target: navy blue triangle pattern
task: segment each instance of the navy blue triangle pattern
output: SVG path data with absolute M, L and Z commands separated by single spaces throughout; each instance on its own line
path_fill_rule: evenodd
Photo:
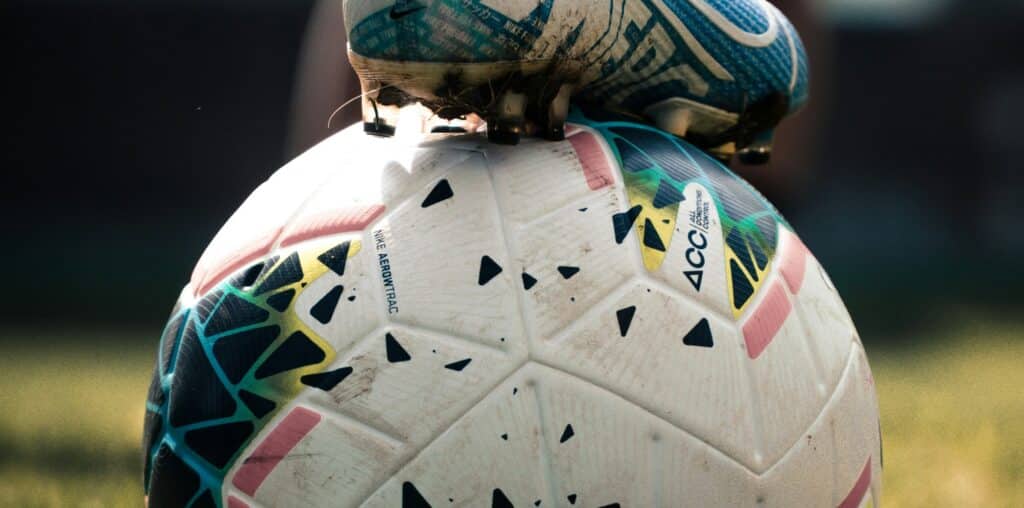
M 328 370 L 335 353 L 329 344 L 308 328 L 309 319 L 328 322 L 342 291 L 332 290 L 320 297 L 321 306 L 310 316 L 297 317 L 292 303 L 311 281 L 326 273 L 343 274 L 346 258 L 358 250 L 351 241 L 310 252 L 292 252 L 279 261 L 273 257 L 246 267 L 186 308 L 176 308 L 162 334 L 157 363 L 147 400 L 143 433 L 144 483 L 151 506 L 222 506 L 221 489 L 226 474 L 248 443 L 294 395 L 310 386 L 326 390 L 342 382 L 351 369 Z

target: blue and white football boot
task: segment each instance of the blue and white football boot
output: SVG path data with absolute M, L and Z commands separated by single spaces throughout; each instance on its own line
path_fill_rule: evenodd
M 808 95 L 807 59 L 798 34 L 783 14 L 765 0 L 344 0 L 350 60 L 360 77 L 363 90 L 363 116 L 367 133 L 393 135 L 401 106 L 419 101 L 441 118 L 453 119 L 475 114 L 487 121 L 489 137 L 495 142 L 513 144 L 525 133 L 560 140 L 570 101 L 643 118 L 726 159 L 736 151 L 747 163 L 768 160 L 772 130 L 783 117 L 801 107 Z

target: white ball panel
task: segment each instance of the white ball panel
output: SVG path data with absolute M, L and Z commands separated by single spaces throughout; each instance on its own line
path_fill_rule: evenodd
M 348 354 L 334 362 L 332 368 L 351 367 L 353 371 L 349 377 L 328 392 L 317 390 L 307 391 L 308 398 L 320 406 L 352 418 L 406 443 L 413 450 L 422 448 L 486 395 L 496 383 L 520 365 L 521 361 L 501 351 L 466 341 L 408 328 L 398 327 L 376 331 Z M 389 357 L 387 333 L 402 350 L 394 352 L 408 356 Z M 386 469 L 395 465 L 382 462 L 379 466 Z
M 499 202 L 502 206 L 503 219 L 510 223 L 523 224 L 536 220 L 549 213 L 566 207 L 595 192 L 589 188 L 582 166 L 572 145 L 567 141 L 554 143 L 535 139 L 523 140 L 517 147 L 490 146 L 487 150 L 487 158 L 491 167 Z M 598 193 L 614 192 L 614 187 L 603 187 Z
M 525 351 L 517 300 L 518 281 L 510 262 L 502 235 L 501 224 L 483 157 L 475 153 L 444 175 L 453 197 L 424 208 L 421 203 L 441 181 L 434 182 L 410 197 L 404 205 L 392 211 L 371 235 L 372 240 L 365 248 L 375 249 L 381 263 L 387 262 L 392 273 L 398 309 L 388 313 L 392 321 L 471 338 L 496 347 L 515 347 Z M 483 281 L 482 276 L 485 255 L 501 269 L 500 273 L 489 273 Z
M 795 310 L 805 325 L 807 336 L 816 353 L 817 363 L 822 371 L 823 381 L 829 392 L 833 390 L 845 365 L 856 331 L 845 307 L 837 291 L 827 280 L 827 276 L 813 256 L 807 256 L 806 269 L 801 289 L 793 299 Z
M 740 346 L 741 341 L 733 325 L 705 312 L 697 305 L 657 289 L 638 284 L 617 299 L 606 303 L 578 328 L 559 342 L 542 344 L 532 352 L 537 359 L 610 390 L 682 428 L 751 468 L 755 462 L 756 409 L 749 394 L 749 385 L 743 373 L 749 360 Z M 711 348 L 684 344 L 683 338 L 703 320 L 707 319 L 713 344 Z M 618 310 L 636 306 L 625 338 L 621 334 Z
M 520 370 L 502 383 L 434 442 L 425 448 L 405 467 L 394 476 L 362 505 L 369 507 L 386 507 L 401 506 L 403 483 L 410 482 L 425 499 L 435 506 L 446 506 L 450 497 L 455 506 L 488 506 L 497 487 L 516 506 L 530 506 L 537 499 L 548 499 L 548 490 L 545 469 L 541 466 L 545 452 L 540 439 L 543 430 L 536 388 L 528 371 Z
M 755 410 L 760 411 L 759 429 L 760 457 L 754 469 L 761 472 L 778 461 L 794 444 L 819 413 L 830 393 L 825 390 L 819 380 L 818 367 L 810 352 L 804 326 L 796 313 L 790 312 L 772 340 L 757 358 L 749 361 L 747 369 L 751 378 L 749 392 L 755 396 Z M 759 297 L 770 296 L 772 291 L 762 291 Z M 751 306 L 755 309 L 759 301 L 755 299 Z M 791 296 L 783 290 L 785 299 Z M 773 282 L 770 278 L 766 283 L 766 287 Z
M 354 423 L 327 412 L 322 412 L 324 418 L 273 469 L 256 492 L 255 500 L 262 506 L 355 506 L 371 494 L 373 489 L 389 477 L 390 471 L 380 465 L 397 462 L 407 450 L 400 444 L 385 438 Z
M 521 270 L 537 280 L 537 284 L 527 291 L 519 280 L 515 289 L 523 293 L 527 325 L 531 327 L 531 337 L 540 342 L 552 339 L 563 329 L 623 284 L 636 273 L 639 261 L 635 259 L 635 245 L 619 245 L 615 242 L 611 216 L 621 208 L 618 196 L 612 192 L 594 193 L 591 198 L 571 204 L 545 216 L 544 220 L 522 225 L 509 225 L 510 242 Z
M 565 506 L 565 496 L 576 493 L 579 506 L 605 506 L 617 503 L 623 506 L 739 506 L 752 504 L 755 498 L 755 477 L 742 466 L 705 443 L 632 403 L 578 377 L 538 367 L 538 383 L 549 451 L 556 494 L 564 497 L 554 499 L 556 506 Z M 562 443 L 566 425 L 572 425 L 573 435 Z

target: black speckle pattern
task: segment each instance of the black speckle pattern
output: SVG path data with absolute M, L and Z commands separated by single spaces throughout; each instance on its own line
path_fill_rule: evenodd
M 523 286 L 525 290 L 530 290 L 538 282 L 537 279 L 527 272 L 522 272 L 522 278 Z
M 386 355 L 388 362 L 393 363 L 405 362 L 411 360 L 411 356 L 409 354 L 391 333 L 386 333 L 385 341 L 386 343 Z
M 478 284 L 481 286 L 485 285 L 502 272 L 503 268 L 490 257 L 484 254 L 481 259 L 481 263 L 478 278 Z
M 567 497 L 568 500 L 571 505 L 574 505 L 577 499 L 577 496 L 574 492 L 573 494 L 569 494 Z
M 455 371 L 461 371 L 467 367 L 471 361 L 470 357 L 465 359 L 461 360 L 447 364 L 444 368 Z
M 580 270 L 580 268 L 573 266 L 558 266 L 557 270 L 561 275 L 566 280 L 570 279 L 577 274 Z
M 492 508 L 513 508 L 514 506 L 507 496 L 503 493 L 501 489 L 497 488 L 492 491 Z
M 616 316 L 621 337 L 626 337 L 635 314 L 636 306 L 628 306 L 617 311 Z
M 713 347 L 713 338 L 709 323 L 706 318 L 702 318 L 683 338 L 683 343 L 690 346 L 709 347 L 707 348 Z
M 454 194 L 449 182 L 447 179 L 441 179 L 425 198 L 421 205 L 422 208 L 426 208 L 451 198 L 455 195 Z
M 560 443 L 564 443 L 571 439 L 575 434 L 574 430 L 571 424 L 567 424 L 563 431 L 559 441 Z
M 431 508 L 431 506 L 411 482 L 404 482 L 402 488 L 402 508 Z

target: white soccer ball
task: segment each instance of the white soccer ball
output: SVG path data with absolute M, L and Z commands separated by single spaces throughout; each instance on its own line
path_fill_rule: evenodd
M 526 139 L 515 148 L 490 144 L 480 135 L 430 135 L 413 140 L 371 138 L 349 128 L 291 162 L 257 189 L 226 224 L 206 250 L 165 331 L 146 416 L 147 493 L 150 506 L 700 506 L 863 506 L 879 502 L 882 457 L 873 380 L 856 329 L 824 270 L 770 204 L 738 177 L 685 142 L 640 124 L 584 120 L 579 114 L 564 143 Z

